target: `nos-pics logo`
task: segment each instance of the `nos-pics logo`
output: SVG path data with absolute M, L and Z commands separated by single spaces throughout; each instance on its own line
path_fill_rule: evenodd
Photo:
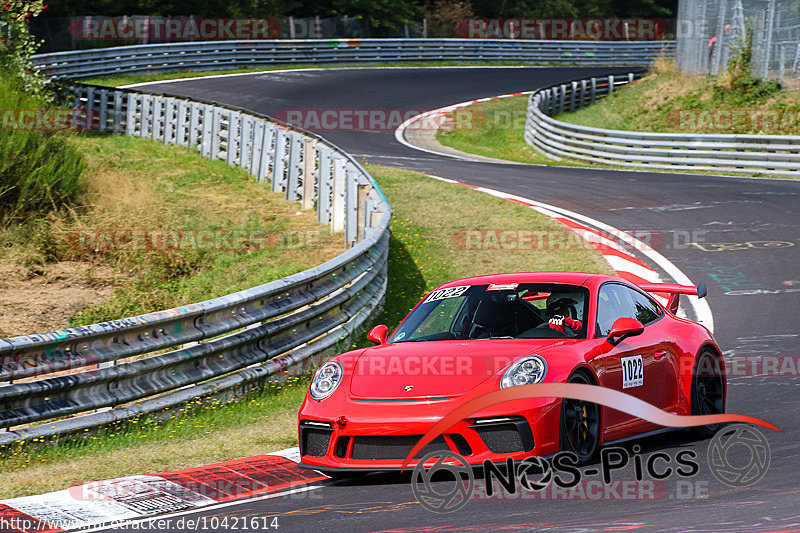
M 733 487 L 745 487 L 755 484 L 765 476 L 770 464 L 771 452 L 766 437 L 754 427 L 746 424 L 736 424 L 720 429 L 710 441 L 708 449 L 708 465 L 714 477 L 724 484 Z M 411 476 L 412 490 L 417 501 L 428 510 L 440 513 L 450 513 L 462 508 L 472 497 L 475 487 L 475 476 L 473 470 L 464 457 L 449 450 L 438 450 L 427 454 L 418 461 Z M 528 490 L 543 490 L 553 479 L 551 468 L 547 460 L 537 457 L 525 458 L 516 470 L 522 487 Z

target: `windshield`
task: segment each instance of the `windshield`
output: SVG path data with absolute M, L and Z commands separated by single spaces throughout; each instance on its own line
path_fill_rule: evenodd
M 445 288 L 431 292 L 402 323 L 388 342 L 401 342 L 503 338 L 585 338 L 589 291 L 584 287 L 560 284 L 520 284 L 512 283 L 501 285 L 469 285 Z

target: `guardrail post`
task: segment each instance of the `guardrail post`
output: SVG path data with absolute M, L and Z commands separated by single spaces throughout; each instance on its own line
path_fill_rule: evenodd
M 185 147 L 189 145 L 188 140 L 189 137 L 188 132 L 191 127 L 188 114 L 188 106 L 186 100 L 177 100 L 177 121 L 175 133 L 176 136 L 175 143 Z
M 239 144 L 239 167 L 250 170 L 252 164 L 252 143 L 254 119 L 244 114 L 241 119 L 241 130 Z
M 357 212 L 356 237 L 356 241 L 359 242 L 365 237 L 365 229 L 368 223 L 368 198 L 370 185 L 366 184 L 358 184 L 354 179 L 357 189 Z
M 132 94 L 128 94 L 127 102 L 126 125 L 125 134 L 128 136 L 135 136 L 138 102 L 142 99 L 140 95 Z
M 104 131 L 107 129 L 108 115 L 109 93 L 107 89 L 102 89 L 100 92 L 99 121 L 98 128 L 99 131 Z
M 150 137 L 154 140 L 163 140 L 163 130 L 165 122 L 164 105 L 164 97 L 156 96 L 153 99 L 151 109 L 152 113 L 151 128 L 151 133 Z
M 352 246 L 357 240 L 358 220 L 358 200 L 357 171 L 351 164 L 346 167 L 345 200 L 345 240 L 348 246 Z
M 608 79 L 608 93 L 609 95 L 613 93 L 614 89 L 614 76 L 609 74 Z
M 329 224 L 331 221 L 331 205 L 332 201 L 331 196 L 333 188 L 332 163 L 331 150 L 324 146 L 319 151 L 319 166 L 317 179 L 318 183 L 317 204 L 317 220 L 322 224 Z
M 570 100 L 569 110 L 574 111 L 576 107 L 577 86 L 578 85 L 576 81 L 572 81 L 570 88 L 571 89 Z
M 258 164 L 257 180 L 264 183 L 268 178 L 271 164 L 274 164 L 273 156 L 274 152 L 272 145 L 277 129 L 274 124 L 267 122 L 262 122 L 262 133 L 260 143 L 260 158 Z
M 303 146 L 303 177 L 302 200 L 302 210 L 309 210 L 313 208 L 314 204 L 314 198 L 315 184 L 318 180 L 316 173 L 316 139 L 305 139 Z
M 590 105 L 594 104 L 596 99 L 597 84 L 597 80 L 594 76 L 590 80 Z
M 85 111 L 86 115 L 86 123 L 90 123 L 95 107 L 94 97 L 96 88 L 92 87 L 88 87 L 86 93 L 87 94 L 86 101 Z
M 118 133 L 122 130 L 123 114 L 123 102 L 124 94 L 120 91 L 114 91 L 114 111 L 112 124 L 113 132 Z
M 272 183 L 271 190 L 274 192 L 282 192 L 284 189 L 284 181 L 285 179 L 284 172 L 286 165 L 286 129 L 278 128 L 276 132 L 273 162 L 273 166 L 271 179 Z
M 225 114 L 225 110 L 215 110 L 212 111 L 212 129 L 210 138 L 211 148 L 211 153 L 210 155 L 211 159 L 218 159 L 221 151 L 221 139 L 223 128 L 223 115 Z
M 301 166 L 300 160 L 302 145 L 302 137 L 299 133 L 291 131 L 289 134 L 289 166 L 287 175 L 286 200 L 295 201 L 300 199 L 299 182 L 300 178 Z
M 628 73 L 628 83 L 633 83 L 635 76 L 633 72 L 629 72 L 631 73 Z
M 331 208 L 331 228 L 333 233 L 344 231 L 345 227 L 345 204 L 346 184 L 345 159 L 340 157 L 333 157 L 333 184 Z
M 152 111 L 153 97 L 149 95 L 142 95 L 140 118 L 141 125 L 139 133 L 139 136 L 145 138 L 150 137 L 151 133 L 152 119 Z
M 242 117 L 240 113 L 231 111 L 228 115 L 227 141 L 226 144 L 226 162 L 231 166 L 239 165 L 240 159 L 241 127 Z
M 193 102 L 187 102 L 189 118 L 188 133 L 188 147 L 196 147 L 198 143 L 200 123 L 200 105 Z
M 163 140 L 164 144 L 170 144 L 172 145 L 177 144 L 177 106 L 175 98 L 167 97 L 165 103 L 164 125 L 163 132 Z
M 219 113 L 212 105 L 203 105 L 202 110 L 202 124 L 201 137 L 202 155 L 208 158 L 211 158 L 214 132 L 214 124 L 216 120 L 215 116 Z
M 586 105 L 587 82 L 586 78 L 580 81 L 580 95 L 578 108 L 582 108 Z
M 567 85 L 563 84 L 559 88 L 558 109 L 558 113 L 563 113 L 565 110 L 566 87 Z

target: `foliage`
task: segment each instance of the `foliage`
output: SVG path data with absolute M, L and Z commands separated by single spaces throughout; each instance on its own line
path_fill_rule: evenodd
M 319 16 L 323 17 L 344 16 L 357 17 L 379 30 L 398 27 L 405 23 L 427 17 L 432 24 L 436 24 L 432 19 L 451 20 L 456 14 L 463 13 L 461 18 L 473 16 L 484 17 L 674 17 L 677 10 L 677 0 L 428 0 L 210 0 L 200 3 L 193 0 L 134 0 L 123 2 L 119 0 L 64 0 L 52 7 L 47 16 L 65 17 L 86 15 L 105 16 L 134 15 L 240 17 L 275 17 L 284 16 L 307 17 Z
M 462 19 L 474 17 L 474 13 L 469 2 L 458 0 L 430 0 L 425 6 L 423 10 L 423 15 L 426 20 L 428 25 L 427 32 L 428 37 L 455 37 L 455 27 L 457 22 Z
M 780 91 L 781 85 L 777 80 L 765 80 L 752 75 L 752 55 L 753 51 L 752 32 L 752 25 L 747 23 L 744 35 L 738 38 L 738 42 L 732 48 L 733 52 L 730 58 L 727 73 L 721 77 L 713 86 L 713 95 L 715 100 L 734 106 L 742 106 L 754 104 L 767 98 Z
M 81 173 L 83 169 L 83 162 L 80 153 L 67 143 L 64 136 L 56 133 L 9 127 L 13 118 L 25 110 L 39 111 L 43 107 L 41 99 L 25 93 L 25 82 L 12 75 L 4 74 L 0 69 L 0 109 L 4 114 L 0 130 L 0 223 L 16 223 L 43 217 L 49 212 L 74 202 L 82 190 Z
M 3 35 L 0 39 L 0 67 L 8 74 L 19 77 L 24 83 L 24 90 L 46 101 L 52 100 L 48 88 L 49 80 L 38 73 L 33 67 L 30 57 L 36 51 L 40 44 L 29 32 L 28 25 L 30 19 L 42 13 L 47 7 L 42 0 L 7 0 L 0 11 L 0 31 Z

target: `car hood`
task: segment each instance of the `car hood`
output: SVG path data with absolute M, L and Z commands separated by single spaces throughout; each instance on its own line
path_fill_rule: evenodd
M 350 393 L 355 397 L 398 399 L 423 398 L 463 395 L 482 382 L 503 371 L 513 362 L 523 356 L 538 352 L 556 345 L 575 344 L 576 340 L 554 339 L 486 339 L 484 340 L 407 342 L 377 346 L 363 351 L 356 362 L 350 385 Z

